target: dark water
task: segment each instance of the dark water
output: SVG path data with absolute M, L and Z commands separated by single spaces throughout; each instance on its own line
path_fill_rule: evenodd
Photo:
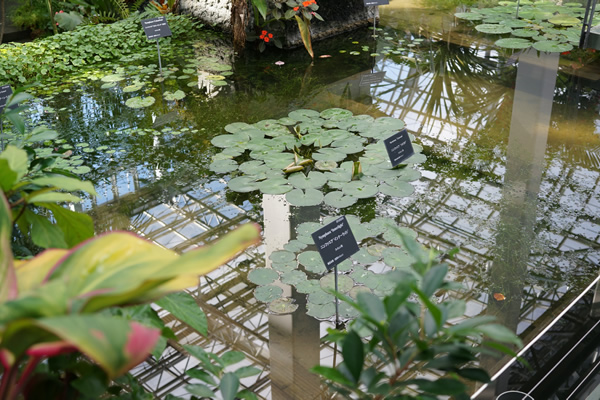
M 263 213 L 263 196 L 235 194 L 226 190 L 226 178 L 211 172 L 208 167 L 217 150 L 209 142 L 230 123 L 282 118 L 295 109 L 347 108 L 356 114 L 396 117 L 404 121 L 426 153 L 415 195 L 405 198 L 378 197 L 352 209 L 360 218 L 389 217 L 417 232 L 422 242 L 445 251 L 457 246 L 462 249 L 452 266 L 452 275 L 468 289 L 460 294 L 467 302 L 466 317 L 493 313 L 527 343 L 596 277 L 600 256 L 600 132 L 598 83 L 600 66 L 592 53 L 578 65 L 562 56 L 531 51 L 516 55 L 496 52 L 482 36 L 470 36 L 443 13 L 397 7 L 382 8 L 381 26 L 373 39 L 373 27 L 315 44 L 315 54 L 332 56 L 316 59 L 312 65 L 304 50 L 281 52 L 271 49 L 262 54 L 250 51 L 236 59 L 226 41 L 216 38 L 164 63 L 181 71 L 192 57 L 211 56 L 233 68 L 225 86 L 212 86 L 208 80 L 172 79 L 154 83 L 155 71 L 148 74 L 144 90 L 157 99 L 153 106 L 136 110 L 123 104 L 137 93 L 124 93 L 143 67 L 110 89 L 100 89 L 103 82 L 86 77 L 67 79 L 53 98 L 45 100 L 43 88 L 32 118 L 52 124 L 74 151 L 92 170 L 83 176 L 95 182 L 99 196 L 81 206 L 93 214 L 98 231 L 129 229 L 165 247 L 183 251 L 212 240 L 243 221 L 254 220 L 265 224 L 266 244 L 201 280 L 195 294 L 209 316 L 209 338 L 200 337 L 174 321 L 174 329 L 183 343 L 201 344 L 214 351 L 232 348 L 246 352 L 249 362 L 265 370 L 258 379 L 248 378 L 242 382 L 265 398 L 318 398 L 325 395 L 316 378 L 305 370 L 318 363 L 333 364 L 333 348 L 319 340 L 328 324 L 307 316 L 300 310 L 288 316 L 270 316 L 253 295 L 254 285 L 245 278 L 250 269 L 264 264 L 264 257 L 281 246 L 290 235 L 290 223 L 317 219 L 321 210 L 289 210 L 276 198 L 267 198 L 269 213 Z M 133 373 L 158 395 L 182 394 L 183 371 L 194 362 L 170 348 L 158 363 L 139 366 Z M 361 74 L 385 71 L 383 83 L 369 87 L 359 85 Z M 182 101 L 165 101 L 160 93 L 180 89 L 187 93 Z M 289 292 L 302 307 L 305 295 Z

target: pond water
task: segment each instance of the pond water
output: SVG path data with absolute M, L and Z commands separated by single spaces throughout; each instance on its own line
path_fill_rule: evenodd
M 335 362 L 332 346 L 319 340 L 333 323 L 305 315 L 306 295 L 282 284 L 284 295 L 294 298 L 300 309 L 289 315 L 269 314 L 266 304 L 256 300 L 248 272 L 272 263 L 268 257 L 296 236 L 296 225 L 341 212 L 331 207 L 294 207 L 285 203 L 284 196 L 236 193 L 226 189 L 230 175 L 211 172 L 210 163 L 221 150 L 210 143 L 230 123 L 284 118 L 293 110 L 343 108 L 355 114 L 402 119 L 425 156 L 414 167 L 421 173 L 412 195 L 398 198 L 380 194 L 340 211 L 366 222 L 385 217 L 416 232 L 420 241 L 444 252 L 459 246 L 461 250 L 451 265 L 452 276 L 467 287 L 460 295 L 467 301 L 466 317 L 491 313 L 528 343 L 595 280 L 600 259 L 600 129 L 598 84 L 600 65 L 590 52 L 589 60 L 573 61 L 559 54 L 498 52 L 490 39 L 452 18 L 452 13 L 434 11 L 395 1 L 380 9 L 381 20 L 374 39 L 371 27 L 315 44 L 315 54 L 332 56 L 310 61 L 304 51 L 247 53 L 236 59 L 227 41 L 215 36 L 163 59 L 167 79 L 156 81 L 158 66 L 106 66 L 37 90 L 38 99 L 29 110 L 34 121 L 51 123 L 64 141 L 55 145 L 73 149 L 86 179 L 94 181 L 99 196 L 77 206 L 92 213 L 98 231 L 129 229 L 162 246 L 182 252 L 210 241 L 246 220 L 264 224 L 265 243 L 200 280 L 198 288 L 190 289 L 209 316 L 209 336 L 205 338 L 165 314 L 181 343 L 200 344 L 215 352 L 233 348 L 245 352 L 248 362 L 264 370 L 258 377 L 244 379 L 242 383 L 264 398 L 326 398 L 325 390 L 307 369 L 320 363 L 330 365 Z M 173 346 L 156 362 L 142 364 L 132 372 L 156 396 L 184 395 L 185 371 L 195 363 Z M 150 107 L 130 108 L 124 102 L 143 93 L 157 99 Z M 361 86 L 361 75 L 385 72 L 382 83 Z M 101 88 L 111 79 L 100 79 L 114 73 L 123 77 L 113 87 Z M 184 91 L 184 99 L 165 100 L 161 93 Z M 493 372 L 501 365 L 494 360 L 485 362 Z M 386 270 L 376 263 L 373 272 Z M 140 80 L 143 88 L 130 87 Z

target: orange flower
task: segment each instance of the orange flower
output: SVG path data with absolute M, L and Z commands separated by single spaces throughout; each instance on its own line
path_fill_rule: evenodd
M 270 38 L 269 40 L 269 37 L 265 37 L 264 40 L 265 42 L 269 42 Z
M 271 33 L 269 33 L 268 36 L 268 38 L 273 38 L 273 34 Z
M 267 32 L 268 31 L 264 30 L 261 32 L 261 36 L 262 34 L 263 36 L 267 34 Z
M 294 11 L 298 11 L 299 9 L 299 7 L 294 7 L 293 9 Z

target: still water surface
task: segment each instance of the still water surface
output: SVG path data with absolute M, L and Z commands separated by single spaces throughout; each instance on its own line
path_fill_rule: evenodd
M 264 370 L 258 379 L 248 378 L 242 382 L 264 398 L 310 399 L 325 396 L 318 379 L 306 370 L 320 362 L 330 366 L 334 361 L 333 348 L 319 340 L 332 323 L 318 321 L 302 312 L 307 296 L 285 288 L 301 309 L 287 316 L 268 315 L 265 305 L 255 300 L 247 274 L 253 268 L 265 265 L 265 257 L 293 238 L 295 223 L 317 219 L 332 209 L 295 209 L 276 196 L 242 195 L 226 191 L 227 178 L 212 173 L 208 167 L 217 150 L 209 142 L 230 123 L 282 118 L 295 109 L 347 108 L 354 113 L 400 118 L 423 148 L 428 160 L 419 166 L 422 175 L 412 196 L 399 199 L 381 196 L 350 209 L 365 221 L 378 217 L 389 217 L 419 233 L 419 240 L 444 252 L 458 245 L 461 250 L 451 269 L 453 277 L 465 285 L 466 317 L 493 313 L 528 344 L 547 324 L 595 279 L 600 261 L 600 129 L 598 84 L 600 64 L 591 60 L 576 68 L 558 55 L 528 51 L 517 54 L 498 53 L 486 37 L 464 30 L 448 12 L 436 12 L 394 1 L 381 9 L 381 22 L 375 39 L 372 27 L 316 44 L 315 53 L 331 55 L 311 63 L 303 51 L 248 53 L 236 59 L 225 40 L 195 47 L 195 55 L 213 55 L 234 68 L 226 86 L 215 86 L 201 77 L 194 89 L 175 79 L 153 84 L 157 93 L 180 88 L 188 94 L 182 101 L 161 101 L 146 109 L 130 109 L 123 102 L 132 95 L 121 90 L 129 83 L 120 82 L 114 89 L 100 89 L 101 82 L 86 80 L 65 84 L 71 91 L 39 102 L 35 117 L 50 122 L 93 170 L 84 176 L 95 182 L 99 196 L 83 205 L 94 216 L 98 231 L 129 229 L 165 247 L 183 251 L 210 241 L 244 221 L 253 220 L 264 224 L 265 244 L 201 280 L 194 293 L 210 318 L 208 339 L 166 316 L 182 343 L 200 344 L 215 352 L 233 348 L 245 352 L 250 363 Z M 157 396 L 184 395 L 185 373 L 195 362 L 172 347 L 156 362 L 148 362 L 132 371 Z M 361 74 L 384 71 L 385 79 L 378 85 L 360 86 Z M 500 367 L 495 361 L 484 361 L 493 372 Z M 97 150 L 82 153 L 82 142 Z M 134 129 L 152 129 L 161 133 L 147 133 Z M 177 58 L 171 68 L 185 63 Z M 49 107 L 67 112 L 47 112 Z

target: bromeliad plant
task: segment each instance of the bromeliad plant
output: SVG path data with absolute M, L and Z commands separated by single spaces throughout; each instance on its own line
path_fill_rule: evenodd
M 111 315 L 102 311 L 111 307 L 144 303 L 155 300 L 168 293 L 196 285 L 198 276 L 210 272 L 259 239 L 259 229 L 253 225 L 245 225 L 225 236 L 215 243 L 180 256 L 169 250 L 161 248 L 130 233 L 116 232 L 105 234 L 86 241 L 72 249 L 50 249 L 29 260 L 14 261 L 9 241 L 13 224 L 12 214 L 6 198 L 2 195 L 0 199 L 0 361 L 2 365 L 2 376 L 0 386 L 0 400 L 17 399 L 26 389 L 38 365 L 47 358 L 74 351 L 80 352 L 100 366 L 106 373 L 108 379 L 112 379 L 124 373 L 147 357 L 159 338 L 160 331 L 116 315 Z
M 321 375 L 326 381 L 329 387 L 339 395 L 349 399 L 422 399 L 433 400 L 443 396 L 451 396 L 455 399 L 469 399 L 466 381 L 489 382 L 488 372 L 476 366 L 477 355 L 485 353 L 503 353 L 514 355 L 513 351 L 503 343 L 521 346 L 521 342 L 516 335 L 505 327 L 495 323 L 493 316 L 480 316 L 453 323 L 449 322 L 463 317 L 465 310 L 465 301 L 449 299 L 439 302 L 433 297 L 438 292 L 460 288 L 459 284 L 446 280 L 449 265 L 440 261 L 439 255 L 433 250 L 425 251 L 416 240 L 400 232 L 408 253 L 416 260 L 410 269 L 397 270 L 387 276 L 396 284 L 394 291 L 382 299 L 369 292 L 359 293 L 355 300 L 341 293 L 336 294 L 343 302 L 353 307 L 360 314 L 344 332 L 331 329 L 327 338 L 340 346 L 344 362 L 334 367 L 317 366 L 311 370 Z

